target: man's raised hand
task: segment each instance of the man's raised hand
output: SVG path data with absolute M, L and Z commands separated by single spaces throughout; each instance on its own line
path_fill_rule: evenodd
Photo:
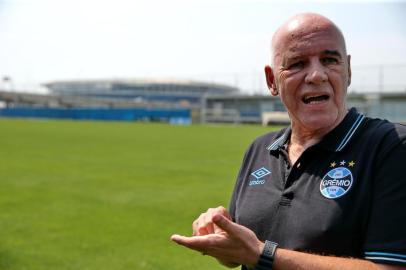
M 190 237 L 176 235 L 172 235 L 171 240 L 186 247 L 211 256 L 216 258 L 222 264 L 229 267 L 235 267 L 241 264 L 251 267 L 255 265 L 263 248 L 263 244 L 256 236 L 254 232 L 247 228 L 231 221 L 230 216 L 223 206 L 217 208 L 209 209 L 206 213 L 200 216 L 193 224 L 194 236 Z

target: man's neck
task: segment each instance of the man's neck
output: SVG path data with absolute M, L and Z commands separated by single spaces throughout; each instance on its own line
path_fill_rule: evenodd
M 292 130 L 290 139 L 288 143 L 288 152 L 290 161 L 293 165 L 304 151 L 308 148 L 316 144 L 322 140 L 324 136 L 332 130 L 344 119 L 345 115 L 341 119 L 331 126 L 315 130 L 311 130 L 303 128 L 299 125 L 292 124 Z
M 321 141 L 321 140 L 325 134 L 305 134 L 298 132 L 294 132 L 296 131 L 292 128 L 291 138 L 290 139 L 288 145 L 288 152 L 290 161 L 293 165 L 305 150 L 313 145 L 314 145 Z

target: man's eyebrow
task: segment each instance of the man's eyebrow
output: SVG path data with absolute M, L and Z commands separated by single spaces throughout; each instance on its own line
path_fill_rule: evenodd
M 290 62 L 293 62 L 298 60 L 299 59 L 303 58 L 303 56 L 301 55 L 291 55 L 289 56 L 290 55 L 283 57 L 282 60 L 282 65 L 286 65 Z
M 324 54 L 334 56 L 338 56 L 336 57 L 342 58 L 342 56 L 338 51 L 334 50 L 326 50 L 325 49 Z

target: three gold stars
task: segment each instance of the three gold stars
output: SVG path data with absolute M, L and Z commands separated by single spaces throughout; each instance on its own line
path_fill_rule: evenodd
M 355 163 L 354 161 L 350 161 L 349 163 L 348 161 L 348 167 L 354 167 Z M 338 165 L 337 164 L 334 160 L 333 162 L 330 163 L 330 167 L 332 167 L 332 168 Z M 341 160 L 343 161 L 339 162 L 340 166 L 344 166 L 347 162 L 345 160 Z

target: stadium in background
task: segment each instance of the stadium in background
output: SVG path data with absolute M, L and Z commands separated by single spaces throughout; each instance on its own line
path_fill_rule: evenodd
M 49 118 L 136 121 L 167 122 L 175 124 L 206 123 L 204 122 L 224 123 L 287 124 L 290 120 L 279 98 L 268 95 L 249 95 L 241 91 L 236 87 L 218 83 L 184 80 L 105 80 L 70 80 L 49 82 L 42 85 L 48 89 L 48 94 L 34 94 L 1 87 L 0 92 L 0 117 L 16 117 Z M 347 98 L 349 107 L 355 107 L 365 115 L 387 119 L 396 122 L 406 123 L 406 91 L 380 92 L 350 92 Z M 11 81 L 7 77 L 7 85 Z

